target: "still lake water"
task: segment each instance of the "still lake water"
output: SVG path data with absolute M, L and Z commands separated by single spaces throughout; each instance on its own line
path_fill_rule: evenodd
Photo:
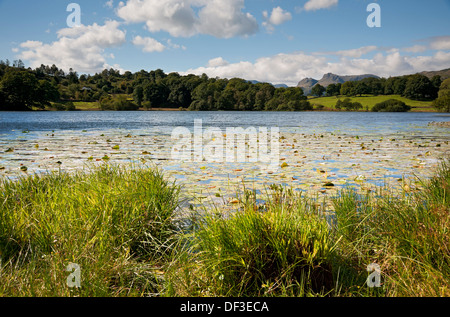
M 398 179 L 415 176 L 426 177 L 431 176 L 439 158 L 450 154 L 450 129 L 428 125 L 428 123 L 450 121 L 449 114 L 429 113 L 302 112 L 151 112 L 0 112 L 0 177 L 16 178 L 24 174 L 23 167 L 27 167 L 25 174 L 42 173 L 61 170 L 73 171 L 84 167 L 88 164 L 102 164 L 106 155 L 109 163 L 145 162 L 157 165 L 165 171 L 168 177 L 184 185 L 188 196 L 200 196 L 206 201 L 213 201 L 217 197 L 231 197 L 243 183 L 260 192 L 273 183 L 291 186 L 297 191 L 330 195 L 348 184 L 367 191 L 390 181 L 392 188 L 404 183 Z M 174 145 L 171 135 L 174 128 L 185 127 L 193 132 L 195 120 L 201 119 L 203 128 L 218 127 L 225 133 L 227 127 L 279 128 L 282 136 L 280 147 L 279 164 L 286 163 L 285 167 L 272 172 L 249 162 L 221 163 L 198 163 L 173 161 L 171 155 Z M 324 188 L 324 183 L 331 181 L 336 185 L 332 188 Z
M 202 119 L 204 127 L 212 126 L 221 128 L 232 127 L 279 127 L 282 131 L 294 131 L 304 133 L 311 133 L 338 132 L 349 134 L 372 134 L 380 136 L 394 134 L 408 131 L 429 133 L 429 129 L 424 129 L 430 121 L 450 121 L 450 115 L 434 113 L 376 113 L 354 112 L 22 112 L 0 112 L 0 135 L 10 137 L 25 130 L 30 131 L 77 130 L 101 131 L 113 129 L 140 130 L 170 134 L 173 128 L 181 126 L 191 128 L 194 124 L 194 119 Z

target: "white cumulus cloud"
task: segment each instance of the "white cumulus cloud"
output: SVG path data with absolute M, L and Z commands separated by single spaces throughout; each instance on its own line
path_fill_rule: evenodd
M 142 46 L 144 52 L 161 52 L 165 50 L 166 48 L 163 44 L 152 38 L 148 37 L 135 36 L 132 42 L 132 43 L 137 46 Z
M 437 36 L 439 37 L 434 37 L 430 38 L 430 48 L 436 50 L 450 50 L 450 36 Z
M 216 58 L 209 60 L 208 65 L 208 67 L 217 67 L 229 65 L 229 63 L 221 57 L 217 57 L 219 58 Z
M 384 77 L 404 75 L 411 74 L 427 70 L 432 71 L 447 68 L 450 63 L 450 52 L 438 51 L 429 56 L 403 56 L 398 50 L 390 52 L 380 52 L 369 58 L 355 58 L 351 54 L 343 54 L 337 61 L 331 62 L 329 56 L 313 53 L 309 54 L 302 52 L 286 54 L 279 54 L 272 56 L 260 58 L 253 62 L 243 61 L 236 63 L 228 63 L 224 64 L 209 62 L 207 66 L 188 70 L 183 74 L 196 74 L 200 75 L 204 73 L 211 77 L 231 78 L 236 77 L 255 80 L 277 84 L 286 84 L 290 86 L 296 86 L 299 81 L 307 77 L 321 79 L 324 74 L 331 73 L 342 75 L 349 75 L 372 74 Z
M 314 11 L 322 9 L 326 9 L 336 5 L 338 4 L 338 0 L 310 0 L 304 5 L 304 9 L 307 11 Z
M 229 38 L 237 36 L 247 36 L 256 33 L 258 29 L 258 25 L 256 19 L 249 13 L 244 12 L 244 0 L 129 0 L 125 3 L 121 1 L 116 12 L 119 17 L 129 23 L 145 23 L 149 32 L 157 32 L 164 31 L 175 37 L 189 37 L 199 34 L 211 35 L 220 38 Z
M 107 64 L 106 58 L 105 49 L 125 44 L 126 32 L 119 29 L 120 22 L 114 21 L 108 21 L 103 25 L 99 25 L 95 23 L 87 26 L 83 25 L 79 27 L 62 29 L 57 32 L 58 39 L 50 44 L 46 44 L 38 41 L 27 41 L 20 44 L 20 51 L 19 58 L 28 61 L 31 67 L 38 67 L 42 64 L 46 65 L 50 65 L 54 64 L 66 71 L 72 68 L 80 72 L 92 73 L 101 71 L 106 68 L 112 67 Z
M 262 23 L 265 28 L 266 27 L 267 31 L 269 32 L 273 32 L 274 30 L 274 26 L 280 25 L 292 19 L 292 14 L 278 6 L 278 7 L 274 8 L 269 17 L 269 13 L 266 11 L 263 12 L 263 15 L 266 21 Z

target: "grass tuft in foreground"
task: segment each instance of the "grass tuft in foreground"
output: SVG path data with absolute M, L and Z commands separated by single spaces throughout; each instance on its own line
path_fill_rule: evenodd
M 441 161 L 434 177 L 427 181 L 423 181 L 415 192 L 408 191 L 403 193 L 402 197 L 396 197 L 386 189 L 377 194 L 358 195 L 351 191 L 344 192 L 339 198 L 334 200 L 337 222 L 331 234 L 340 241 L 336 250 L 343 262 L 342 269 L 360 273 L 343 275 L 340 280 L 345 294 L 353 293 L 370 296 L 373 292 L 364 293 L 369 289 L 360 283 L 360 290 L 354 287 L 357 282 L 364 282 L 368 276 L 364 269 L 371 263 L 379 264 L 383 274 L 383 288 L 377 293 L 387 296 L 450 296 L 450 172 L 449 159 Z
M 337 198 L 332 199 L 334 214 L 326 217 L 317 210 L 317 202 L 296 195 L 292 190 L 275 187 L 264 206 L 257 206 L 246 194 L 241 200 L 241 209 L 233 214 L 225 215 L 218 210 L 197 220 L 196 230 L 188 238 L 188 243 L 168 272 L 168 296 L 175 296 L 346 296 L 450 296 L 450 167 L 448 159 L 442 162 L 433 178 L 423 182 L 414 192 L 409 189 L 400 195 L 392 193 L 388 188 L 379 188 L 376 193 L 357 194 L 353 189 L 344 189 Z M 381 267 L 381 288 L 369 288 L 367 282 L 370 272 L 366 268 L 373 263 Z
M 194 260 L 200 275 L 201 283 L 207 285 L 207 292 L 215 296 L 293 296 L 304 295 L 309 292 L 324 293 L 332 289 L 331 258 L 332 247 L 326 221 L 315 214 L 307 211 L 302 200 L 296 200 L 293 205 L 279 204 L 269 204 L 266 211 L 255 210 L 252 205 L 245 205 L 241 211 L 225 216 L 221 214 L 208 214 L 199 225 L 199 229 L 193 234 L 191 252 Z M 193 290 L 200 294 L 203 290 Z
M 2 179 L 0 186 L 0 254 L 2 262 L 0 268 L 0 296 L 67 296 L 71 295 L 90 296 L 105 296 L 140 295 L 157 292 L 158 288 L 151 286 L 158 280 L 157 269 L 161 261 L 169 253 L 175 228 L 173 218 L 178 202 L 179 187 L 167 182 L 159 171 L 150 169 L 127 169 L 105 165 L 89 171 L 77 172 L 73 174 L 57 173 L 24 177 L 16 181 Z M 68 274 L 65 269 L 69 263 L 76 263 L 82 268 L 82 286 L 80 290 L 69 289 L 65 284 Z

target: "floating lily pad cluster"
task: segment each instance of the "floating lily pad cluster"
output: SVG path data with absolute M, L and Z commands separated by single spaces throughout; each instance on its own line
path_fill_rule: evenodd
M 171 136 L 153 133 L 144 130 L 124 131 L 110 129 L 97 133 L 90 131 L 62 131 L 17 133 L 13 139 L 10 135 L 0 136 L 0 176 L 17 177 L 24 173 L 43 173 L 54 170 L 65 170 L 70 171 L 82 168 L 89 164 L 126 164 L 143 162 L 149 166 L 162 168 L 167 176 L 184 186 L 184 193 L 190 205 L 224 204 L 236 209 L 241 201 L 236 195 L 250 189 L 256 193 L 256 199 L 262 199 L 272 184 L 288 187 L 295 191 L 310 195 L 333 195 L 346 186 L 351 186 L 362 191 L 372 191 L 377 186 L 387 185 L 394 189 L 413 191 L 419 188 L 413 181 L 413 176 L 431 176 L 439 158 L 450 149 L 446 133 L 438 134 L 433 129 L 428 136 L 420 129 L 420 134 L 416 135 L 410 131 L 399 132 L 392 135 L 377 136 L 376 130 L 372 135 L 347 135 L 341 132 L 326 133 L 322 131 L 307 134 L 299 132 L 283 132 L 279 140 L 280 148 L 279 161 L 274 166 L 267 163 L 236 162 L 232 163 L 223 162 L 213 163 L 204 158 L 201 162 L 189 160 L 181 161 L 173 160 L 172 153 L 175 143 Z

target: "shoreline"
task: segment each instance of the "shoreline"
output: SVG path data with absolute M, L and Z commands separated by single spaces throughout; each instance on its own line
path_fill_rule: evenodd
M 341 111 L 333 109 L 312 110 L 298 111 L 252 111 L 230 110 L 225 111 L 221 110 L 196 111 L 192 111 L 187 109 L 182 110 L 173 108 L 158 108 L 146 110 L 142 109 L 131 111 L 107 110 L 102 110 L 99 108 L 94 108 L 90 109 L 77 109 L 72 111 L 58 110 L 46 109 L 26 110 L 22 111 L 4 110 L 0 110 L 0 113 L 5 112 L 43 112 L 218 112 L 216 113 L 225 112 L 256 112 L 254 113 L 263 112 L 279 112 L 283 113 L 288 112 L 298 112 L 302 113 L 313 112 L 330 112 L 337 113 L 335 112 L 350 113 L 375 113 L 371 111 Z M 450 114 L 446 112 L 440 112 L 433 110 L 435 111 L 419 111 L 397 112 L 385 112 L 388 113 L 433 113 L 446 115 L 450 116 Z

